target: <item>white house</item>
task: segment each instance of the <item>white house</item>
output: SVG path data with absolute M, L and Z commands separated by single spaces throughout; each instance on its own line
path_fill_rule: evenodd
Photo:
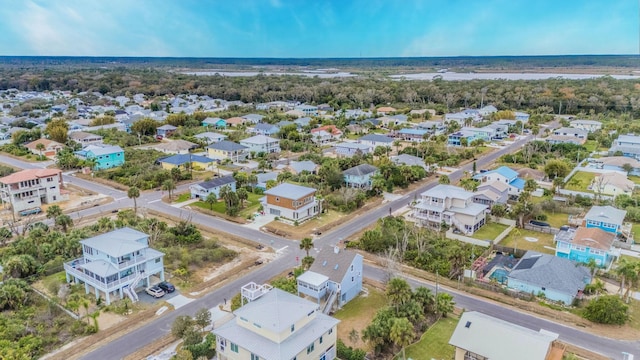
M 569 123 L 571 127 L 584 130 L 588 132 L 592 132 L 599 131 L 602 127 L 602 123 L 598 121 L 592 120 L 583 120 L 577 119 L 579 120 L 574 120 Z
M 97 299 L 104 295 L 106 304 L 110 304 L 113 295 L 117 295 L 119 299 L 123 299 L 125 294 L 134 301 L 139 300 L 135 290 L 140 285 L 150 286 L 151 276 L 157 276 L 160 281 L 164 281 L 163 253 L 149 247 L 148 235 L 133 229 L 126 227 L 80 241 L 84 256 L 64 264 L 67 282 L 84 283 L 87 295 L 93 289 Z
M 261 153 L 279 153 L 281 150 L 279 144 L 279 139 L 272 138 L 268 136 L 262 135 L 257 135 L 252 137 L 240 140 L 240 145 L 247 147 L 246 151 L 250 152 Z
M 16 214 L 24 210 L 33 209 L 39 207 L 43 204 L 49 204 L 68 199 L 68 194 L 61 190 L 63 185 L 62 174 L 61 170 L 57 169 L 26 169 L 0 178 L 0 198 L 5 206 L 9 206 Z
M 631 195 L 635 187 L 635 183 L 627 178 L 626 174 L 613 171 L 612 172 L 608 172 L 597 175 L 593 180 L 590 186 L 592 190 L 599 194 L 615 196 L 623 194 L 627 195 Z

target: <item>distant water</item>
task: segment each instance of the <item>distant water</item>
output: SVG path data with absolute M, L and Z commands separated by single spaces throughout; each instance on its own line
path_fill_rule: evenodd
M 217 74 L 222 76 L 231 77 L 248 77 L 260 75 L 271 76 L 271 75 L 282 76 L 287 75 L 326 78 L 337 78 L 354 77 L 358 75 L 347 72 L 335 72 L 328 73 L 321 70 L 315 70 L 300 72 L 258 72 L 254 71 L 246 72 L 220 71 L 212 70 L 210 71 L 199 71 L 183 72 L 183 74 L 201 76 L 213 76 Z
M 444 81 L 489 80 L 544 80 L 554 78 L 560 78 L 572 80 L 579 80 L 596 78 L 605 76 L 606 75 L 588 74 L 574 74 L 552 73 L 467 73 L 445 72 L 443 73 L 426 73 L 404 74 L 392 75 L 389 77 L 396 79 L 404 78 L 408 80 L 432 80 L 437 77 L 441 77 Z M 615 79 L 640 79 L 640 76 L 632 75 L 609 75 Z

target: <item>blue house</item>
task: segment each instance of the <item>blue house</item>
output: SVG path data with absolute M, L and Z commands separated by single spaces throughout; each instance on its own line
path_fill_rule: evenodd
M 369 164 L 361 164 L 343 171 L 344 181 L 347 187 L 362 189 L 371 189 L 372 183 L 372 177 L 378 173 L 378 168 Z
M 218 129 L 222 129 L 226 128 L 226 124 L 227 125 L 225 120 L 220 118 L 207 117 L 207 118 L 202 121 L 202 125 L 205 127 L 213 127 Z
M 192 166 L 194 168 L 199 168 L 206 169 L 215 161 L 205 156 L 189 154 L 178 154 L 161 159 L 157 161 L 166 169 L 171 169 L 175 167 L 183 169 L 187 168 L 188 166 Z
M 585 225 L 588 228 L 599 228 L 602 230 L 616 234 L 622 234 L 624 229 L 624 221 L 627 212 L 610 206 L 593 206 L 584 217 Z
M 616 256 L 613 249 L 613 245 L 615 238 L 615 233 L 607 232 L 595 227 L 591 228 L 579 227 L 577 230 L 572 228 L 560 231 L 553 237 L 556 244 L 556 256 L 569 259 L 581 263 L 588 263 L 592 258 L 597 265 L 604 268 L 610 265 Z
M 396 132 L 396 137 L 406 141 L 413 141 L 420 142 L 424 141 L 430 135 L 429 130 L 421 129 L 403 128 Z
M 352 251 L 342 250 L 338 247 L 332 247 L 328 246 L 321 249 L 309 270 L 298 277 L 297 280 L 298 294 L 302 293 L 317 299 L 319 305 L 325 298 L 327 300 L 322 310 L 326 313 L 330 311 L 335 304 L 339 308 L 357 296 L 362 291 L 363 267 L 363 256 Z
M 236 192 L 236 181 L 233 175 L 226 175 L 226 176 L 215 178 L 211 180 L 192 185 L 190 187 L 191 198 L 194 199 L 200 198 L 201 199 L 205 199 L 209 194 L 214 193 L 219 199 L 220 191 L 224 186 L 229 186 L 232 191 Z
M 93 169 L 97 170 L 113 168 L 114 167 L 123 165 L 125 162 L 125 156 L 124 151 L 120 146 L 108 145 L 100 145 L 92 144 L 85 147 L 82 150 L 74 152 L 79 159 L 87 160 L 91 159 L 95 160 L 95 165 Z
M 270 136 L 275 135 L 281 130 L 278 126 L 270 124 L 264 123 L 257 123 L 253 128 L 252 132 L 259 135 L 263 135 Z
M 480 181 L 481 183 L 497 181 L 508 185 L 509 189 L 509 195 L 513 197 L 517 197 L 524 190 L 525 180 L 518 177 L 518 173 L 510 168 L 505 166 L 502 166 L 497 169 L 477 174 L 473 178 Z
M 168 124 L 164 124 L 166 125 L 161 126 L 156 129 L 156 134 L 157 136 L 168 137 L 174 133 L 177 129 L 177 127 Z
M 536 295 L 543 295 L 549 300 L 562 302 L 568 305 L 572 304 L 575 298 L 581 298 L 584 290 L 585 286 L 591 282 L 591 275 L 589 269 L 574 262 L 568 259 L 540 253 L 533 251 L 528 251 L 526 253 L 507 276 L 507 287 L 521 292 Z

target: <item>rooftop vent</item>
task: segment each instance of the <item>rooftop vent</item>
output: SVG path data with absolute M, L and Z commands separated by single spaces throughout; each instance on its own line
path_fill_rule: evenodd
M 323 267 L 327 265 L 327 260 L 324 260 L 322 264 Z
M 339 264 L 336 264 L 334 268 L 334 270 L 337 270 L 339 266 Z
M 469 321 L 467 321 L 465 325 L 465 328 L 470 328 L 470 327 L 472 323 Z

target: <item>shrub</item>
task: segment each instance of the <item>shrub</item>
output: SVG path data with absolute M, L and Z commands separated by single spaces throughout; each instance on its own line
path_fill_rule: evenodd
M 613 295 L 599 297 L 598 299 L 591 300 L 584 310 L 583 317 L 596 323 L 622 325 L 629 319 L 628 307 L 618 296 Z

